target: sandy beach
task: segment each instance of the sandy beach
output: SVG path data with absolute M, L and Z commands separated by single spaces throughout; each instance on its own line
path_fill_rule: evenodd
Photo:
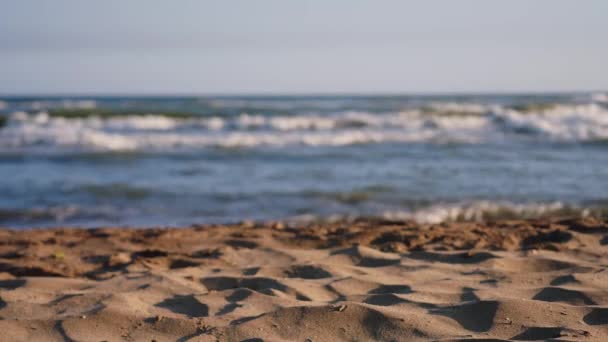
M 511 1 L 507 2 L 341 1 L 74 1 L 7 1 L 0 11 L 0 342 L 155 342 L 216 341 L 220 342 L 449 341 L 608 341 L 608 78 L 606 74 L 608 18 L 608 1 Z
M 87 229 L 0 230 L 0 341 L 387 341 L 422 340 L 563 340 L 600 341 L 608 339 L 608 223 L 594 220 L 548 220 L 420 225 L 409 221 L 365 220 L 310 224 L 298 228 L 281 222 L 142 229 L 109 228 Z

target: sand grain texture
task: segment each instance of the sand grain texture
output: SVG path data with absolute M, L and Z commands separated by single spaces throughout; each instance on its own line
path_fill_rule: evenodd
M 368 219 L 293 227 L 283 223 L 200 226 L 171 229 L 132 229 L 110 228 L 90 229 L 0 230 L 0 341 L 387 341 L 428 340 L 543 340 L 608 341 L 608 223 L 592 220 L 549 220 L 423 225 L 407 222 Z

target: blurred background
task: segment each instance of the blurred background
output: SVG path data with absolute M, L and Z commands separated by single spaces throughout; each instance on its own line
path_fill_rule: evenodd
M 280 1 L 183 1 L 176 5 L 159 1 L 99 2 L 69 1 L 40 2 L 26 1 L 4 5 L 0 19 L 0 225 L 19 227 L 58 225 L 184 225 L 195 223 L 282 219 L 305 220 L 363 216 L 378 216 L 432 222 L 554 215 L 607 216 L 608 75 L 605 71 L 608 2 L 602 1 L 512 1 L 504 4 L 481 1 L 306 1 L 295 3 Z

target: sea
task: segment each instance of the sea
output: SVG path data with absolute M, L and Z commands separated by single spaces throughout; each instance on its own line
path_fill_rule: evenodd
M 19 228 L 58 226 L 125 226 L 150 227 L 280 220 L 303 222 L 374 217 L 431 223 L 526 218 L 608 216 L 608 92 L 548 94 L 516 94 L 237 96 L 0 96 L 0 226 Z

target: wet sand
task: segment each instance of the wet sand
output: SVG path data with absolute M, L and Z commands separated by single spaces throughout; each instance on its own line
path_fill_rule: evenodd
M 150 229 L 103 228 L 87 229 L 0 230 L 0 341 L 321 341 L 373 341 L 494 339 L 499 340 L 555 340 L 608 341 L 608 222 L 566 219 L 422 225 L 411 222 L 368 219 L 350 222 L 318 223 L 297 228 L 281 222 L 198 226 L 184 228 Z

